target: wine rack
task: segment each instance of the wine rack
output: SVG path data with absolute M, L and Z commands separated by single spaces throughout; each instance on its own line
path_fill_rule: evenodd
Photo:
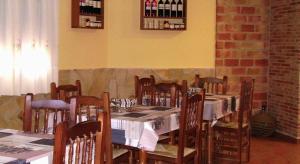
M 72 28 L 76 28 L 95 29 L 103 29 L 104 27 L 104 0 L 72 0 L 72 14 L 72 23 L 71 21 Z
M 187 0 L 141 0 L 140 3 L 140 29 L 143 30 L 159 30 L 178 31 L 182 31 L 186 30 L 187 20 Z

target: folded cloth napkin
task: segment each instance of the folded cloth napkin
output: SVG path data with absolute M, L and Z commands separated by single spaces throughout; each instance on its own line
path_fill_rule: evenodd
M 136 99 L 128 98 L 119 98 L 121 99 L 117 98 L 112 98 L 111 101 L 111 106 L 115 106 L 120 107 L 127 108 L 131 107 L 135 105 L 137 101 Z
M 199 93 L 202 89 L 203 88 L 198 88 L 192 87 L 188 89 L 188 94 L 191 95 L 197 93 Z

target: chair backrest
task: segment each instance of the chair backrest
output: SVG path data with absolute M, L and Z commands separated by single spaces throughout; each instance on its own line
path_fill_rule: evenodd
M 67 122 L 62 122 L 57 126 L 57 130 L 55 136 L 54 150 L 53 159 L 53 163 L 58 164 L 62 164 L 69 163 L 67 164 L 78 163 L 85 163 L 90 164 L 94 163 L 97 164 L 104 163 L 105 142 L 104 138 L 105 132 L 105 123 L 103 119 L 106 116 L 99 116 L 97 121 L 88 121 L 82 122 L 72 126 Z
M 153 99 L 153 87 L 155 83 L 155 79 L 153 75 L 149 75 L 151 76 L 148 78 L 140 78 L 137 76 L 135 76 L 135 96 L 137 99 L 137 104 L 141 105 L 142 103 L 143 105 L 143 99 L 144 97 L 148 97 L 148 101 L 149 100 L 151 101 L 146 103 L 148 104 L 145 105 L 152 105 L 153 102 L 151 102 Z
M 177 154 L 177 163 L 183 163 L 184 149 L 184 147 L 188 147 L 189 146 L 187 142 L 190 138 L 194 138 L 195 144 L 193 144 L 193 149 L 194 147 L 196 151 L 195 162 L 193 163 L 200 163 L 201 159 L 201 145 L 202 147 L 201 139 L 202 125 L 203 117 L 203 113 L 205 94 L 205 90 L 203 89 L 198 93 L 188 97 L 187 93 L 183 95 L 182 102 L 180 116 L 179 138 L 178 144 L 179 148 Z
M 249 124 L 251 120 L 252 110 L 252 105 L 254 86 L 254 79 L 246 79 L 241 82 L 240 100 L 240 105 L 238 113 L 238 118 L 239 128 L 241 129 L 244 123 L 248 123 Z
M 61 100 L 33 100 L 33 94 L 29 93 L 25 96 L 24 110 L 23 115 L 23 131 L 27 132 L 42 133 L 50 133 L 53 129 L 52 133 L 55 133 L 55 128 L 58 122 L 61 122 L 69 119 L 68 113 L 69 113 L 70 108 L 69 104 Z M 42 125 L 42 130 L 40 127 L 41 123 Z M 34 118 L 34 123 L 33 120 L 33 116 Z
M 164 106 L 179 107 L 180 105 L 181 99 L 183 94 L 184 95 L 187 91 L 187 81 L 185 80 L 183 80 L 181 85 L 174 82 L 168 83 L 165 82 L 156 84 L 154 86 L 154 91 L 153 104 L 159 106 Z M 170 102 L 168 105 L 167 101 L 170 97 Z
M 226 94 L 227 92 L 227 88 L 228 78 L 227 76 L 223 76 L 223 79 L 218 78 L 214 77 L 200 77 L 197 73 L 195 76 L 195 80 L 193 85 L 194 87 L 205 88 L 207 93 L 222 94 Z
M 84 114 L 86 116 L 86 120 L 95 120 L 92 118 L 98 118 L 99 115 L 104 112 L 106 113 L 106 118 L 104 119 L 106 126 L 105 125 L 106 130 L 105 141 L 106 139 L 105 146 L 106 162 L 111 163 L 112 161 L 112 140 L 111 123 L 110 119 L 111 117 L 110 102 L 109 93 L 105 92 L 104 92 L 101 97 L 102 98 L 98 98 L 93 96 L 80 96 L 72 97 L 70 101 L 70 119 L 71 119 L 73 123 L 81 122 Z M 95 117 L 92 116 L 94 115 Z
M 76 80 L 75 83 L 75 85 L 71 84 L 59 85 L 58 87 L 55 82 L 53 82 L 50 84 L 51 92 L 51 99 L 56 99 L 63 100 L 67 102 L 71 101 L 70 100 L 70 97 L 74 96 L 81 95 L 81 84 L 80 80 Z

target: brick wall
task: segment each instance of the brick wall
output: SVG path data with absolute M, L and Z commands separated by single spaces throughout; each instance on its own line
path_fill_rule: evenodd
M 262 102 L 267 101 L 268 80 L 267 76 L 268 72 L 268 8 L 268 1 L 264 0 L 217 0 L 217 11 L 216 18 L 217 22 L 216 51 L 216 75 L 219 76 L 227 75 L 229 78 L 229 93 L 239 93 L 240 89 L 240 82 L 242 78 L 251 77 L 255 79 L 254 107 L 260 107 Z
M 300 0 L 272 0 L 271 3 L 270 32 L 270 38 L 269 81 L 269 108 L 277 118 L 278 124 L 277 128 L 279 132 L 290 136 L 294 138 L 300 139 L 300 109 L 299 98 L 300 93 L 299 88 L 299 83 L 300 53 Z

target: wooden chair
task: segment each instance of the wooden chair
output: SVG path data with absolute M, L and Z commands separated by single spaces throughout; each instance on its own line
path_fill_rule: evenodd
M 203 91 L 199 94 L 195 94 L 189 98 L 186 93 L 182 99 L 181 111 L 180 113 L 179 140 L 178 145 L 162 144 L 157 144 L 155 151 L 149 152 L 141 151 L 141 160 L 147 160 L 162 161 L 168 163 L 175 163 L 179 164 L 186 163 L 193 161 L 196 164 L 200 163 L 201 159 L 201 137 L 203 114 L 203 109 L 204 103 L 205 91 Z M 191 139 L 195 140 L 191 143 Z
M 58 122 L 61 122 L 65 120 L 68 120 L 69 116 L 67 115 L 69 112 L 69 108 L 70 110 L 69 104 L 61 100 L 33 100 L 33 94 L 29 93 L 25 96 L 24 110 L 23 115 L 23 131 L 27 132 L 42 133 L 55 133 L 55 128 Z M 42 124 L 42 128 L 40 128 L 41 123 Z M 34 123 L 33 120 L 33 116 L 34 118 Z M 42 120 L 39 119 L 41 118 Z
M 159 83 L 154 85 L 154 90 L 153 94 L 154 94 L 152 102 L 154 103 L 152 104 L 156 106 L 175 107 L 180 107 L 181 100 L 183 95 L 187 92 L 187 81 L 185 80 L 183 80 L 182 85 L 180 85 L 174 82 L 170 82 L 170 83 L 165 82 Z M 164 134 L 159 136 L 159 143 L 166 143 L 175 144 L 176 140 L 178 133 L 178 131 L 174 131 L 167 134 Z
M 153 104 L 152 99 L 153 101 L 153 87 L 155 83 L 155 79 L 153 75 L 149 75 L 151 76 L 148 78 L 140 78 L 137 76 L 135 76 L 135 96 L 137 99 L 137 104 L 141 105 L 151 105 Z M 148 101 L 144 102 L 144 104 L 143 103 L 143 99 L 146 97 Z
M 181 85 L 174 82 L 168 83 L 162 82 L 164 83 L 159 83 L 154 85 L 154 95 L 153 99 L 154 105 L 159 106 L 165 106 L 176 107 L 180 107 L 181 99 L 183 94 L 187 93 L 187 81 L 185 80 L 183 80 Z M 174 92 L 170 92 L 172 91 L 171 87 L 174 87 Z M 170 99 L 170 103 L 168 104 L 167 105 L 167 100 Z
M 242 156 L 243 152 L 246 153 L 246 161 L 250 161 L 250 125 L 251 119 L 252 103 L 254 84 L 254 80 L 246 80 L 242 81 L 241 88 L 240 101 L 240 105 L 238 113 L 238 120 L 229 123 L 219 122 L 214 126 L 214 157 L 216 162 L 219 160 L 229 160 L 237 162 L 242 164 Z
M 207 92 L 207 93 L 222 94 L 226 94 L 228 85 L 227 87 L 228 80 L 227 76 L 223 76 L 223 79 L 221 79 L 214 77 L 204 77 L 200 78 L 200 77 L 197 73 L 195 76 L 195 80 L 192 86 L 194 87 L 205 88 Z
M 101 99 L 93 96 L 79 96 L 73 97 L 71 98 L 70 109 L 70 113 L 72 122 L 77 123 L 77 122 L 81 122 L 83 117 L 85 117 L 85 120 L 94 120 L 104 111 L 107 115 L 106 126 L 106 133 L 105 137 L 106 143 L 105 149 L 106 155 L 106 163 L 121 163 L 119 162 L 124 161 L 128 162 L 129 160 L 129 154 L 127 149 L 117 148 L 112 146 L 112 138 L 111 119 L 110 121 L 111 116 L 110 103 L 109 93 L 105 92 L 101 95 Z
M 56 99 L 63 100 L 67 102 L 70 102 L 70 97 L 79 95 L 80 97 L 81 93 L 81 84 L 80 80 L 76 80 L 75 83 L 75 85 L 71 84 L 59 85 L 58 87 L 55 82 L 53 82 L 50 84 L 51 92 L 51 99 Z
M 55 137 L 53 160 L 53 164 L 63 164 L 67 163 L 71 164 L 73 163 L 102 164 L 104 163 L 105 141 L 104 137 L 106 134 L 105 128 L 106 124 L 104 120 L 104 116 L 100 116 L 97 121 L 87 121 L 79 123 L 73 126 L 69 127 L 71 125 L 67 122 L 63 122 L 58 125 Z

